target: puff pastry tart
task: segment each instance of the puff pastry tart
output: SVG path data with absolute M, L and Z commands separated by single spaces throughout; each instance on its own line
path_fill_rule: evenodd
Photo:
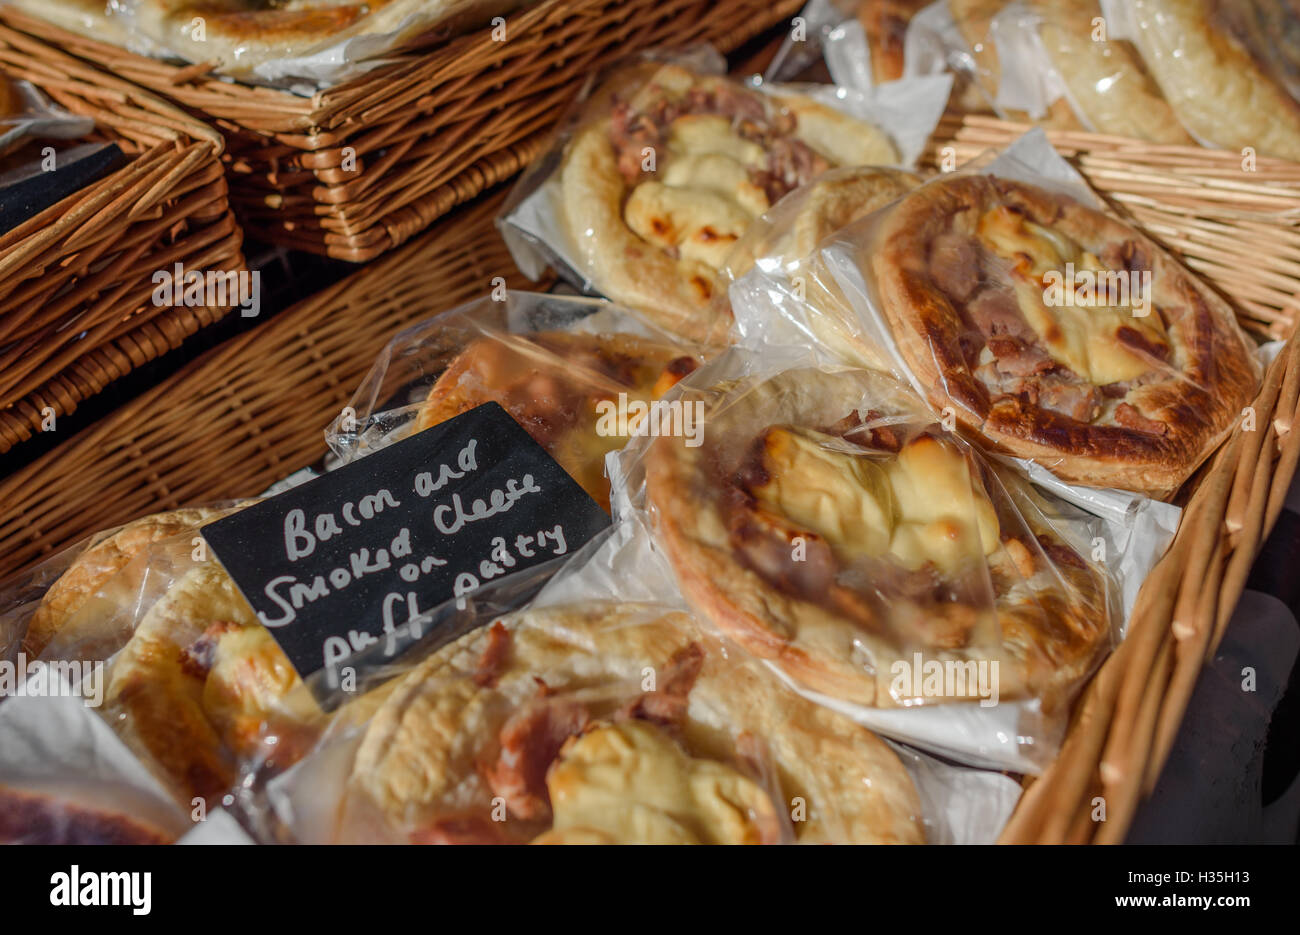
M 936 409 L 951 407 L 962 424 L 1010 454 L 1038 459 L 1063 479 L 1091 486 L 1111 486 L 1163 497 L 1175 491 L 1230 431 L 1258 387 L 1258 367 L 1229 307 L 1136 230 L 1066 196 L 1030 185 L 982 175 L 941 178 L 903 198 L 884 218 L 863 259 L 875 277 L 880 307 L 903 358 Z
M 215 558 L 197 562 L 189 559 L 200 526 L 229 512 L 202 508 L 173 511 L 137 520 L 82 553 L 49 590 L 29 624 L 24 646 L 30 654 L 59 659 L 109 659 L 102 712 L 126 742 L 152 765 L 182 802 L 197 796 L 215 801 L 234 784 L 241 762 L 263 755 L 264 736 L 278 737 L 273 761 L 285 766 L 304 751 L 314 735 L 313 721 L 319 714 L 289 662 Z
M 1295 98 L 1297 63 L 1300 58 L 1300 32 L 1294 7 L 1278 0 L 1132 0 L 1132 16 L 1138 31 L 1135 39 L 1151 71 L 1182 123 L 1198 138 L 1232 150 L 1251 146 L 1257 154 L 1300 160 L 1300 102 Z
M 565 151 L 560 172 L 559 213 L 584 274 L 606 297 L 641 310 L 660 326 L 694 340 L 720 343 L 730 323 L 721 269 L 729 251 L 753 220 L 782 196 L 826 169 L 841 165 L 891 164 L 899 156 L 883 131 L 800 95 L 767 95 L 719 76 L 696 73 L 678 65 L 643 64 L 618 71 L 588 100 Z
M 431 389 L 418 414 L 414 430 L 421 431 L 489 401 L 498 402 L 602 507 L 609 511 L 609 485 L 604 473 L 604 455 L 625 445 L 629 432 L 636 429 L 638 407 L 654 401 L 699 365 L 697 357 L 679 347 L 629 334 L 589 334 L 569 332 L 538 332 L 527 334 L 500 334 L 475 338 L 449 365 Z M 609 403 L 616 406 L 622 394 L 629 417 L 621 422 L 606 415 Z
M 922 843 L 918 795 L 898 757 L 879 739 L 847 718 L 794 695 L 754 661 L 728 652 L 684 614 L 646 605 L 593 604 L 521 612 L 438 650 L 396 686 L 370 722 L 355 754 L 342 815 L 341 837 L 433 843 L 775 843 L 784 842 Z
M 869 371 L 804 369 L 722 385 L 698 394 L 706 413 L 704 444 L 693 449 L 670 437 L 655 438 L 645 457 L 647 502 L 687 600 L 727 635 L 812 690 L 862 705 L 885 707 L 1036 696 L 1052 708 L 1089 669 L 1109 640 L 1106 577 L 1074 551 L 1034 509 L 1022 487 L 1005 486 L 963 443 L 940 431 L 892 379 Z M 919 652 L 924 666 L 956 667 L 972 676 L 962 684 L 924 685 L 901 677 Z M 975 683 L 983 665 L 985 689 Z

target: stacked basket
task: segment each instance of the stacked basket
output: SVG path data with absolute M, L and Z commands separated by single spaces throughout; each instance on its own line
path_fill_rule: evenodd
M 95 139 L 117 144 L 130 161 L 0 237 L 0 453 L 54 424 L 82 401 L 134 368 L 175 347 L 199 329 L 223 317 L 231 309 L 205 306 L 156 306 L 151 300 L 154 273 L 180 264 L 193 270 L 236 271 L 243 268 L 241 233 L 230 210 L 220 159 L 224 145 L 219 134 L 157 97 L 60 52 L 28 34 L 0 25 L 0 66 L 14 78 L 28 80 L 66 111 L 95 119 Z
M 538 154 L 544 137 L 585 79 L 604 65 L 640 49 L 681 43 L 683 35 L 728 51 L 798 11 L 799 1 L 723 0 L 546 0 L 507 20 L 507 41 L 500 41 L 486 28 L 433 48 L 414 48 L 383 66 L 309 97 L 220 80 L 200 67 L 175 66 L 63 31 L 9 9 L 0 9 L 0 20 L 46 37 L 55 44 L 186 107 L 218 128 L 226 138 L 233 201 L 249 236 L 354 262 L 367 261 L 402 243 L 459 204 L 517 172 Z

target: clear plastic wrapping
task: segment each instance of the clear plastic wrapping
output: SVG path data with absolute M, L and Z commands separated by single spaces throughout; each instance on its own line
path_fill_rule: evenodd
M 844 716 L 812 704 L 786 689 L 767 668 L 687 613 L 665 564 L 643 526 L 632 520 L 595 540 L 545 586 L 533 604 L 435 653 L 399 680 L 381 702 L 346 712 L 312 755 L 269 785 L 270 802 L 291 833 L 304 842 L 524 843 L 705 842 L 751 843 L 990 842 L 1018 798 L 1018 785 L 1004 777 L 951 766 L 882 741 Z
M 1034 461 L 1071 484 L 1114 488 L 1168 498 L 1232 429 L 1255 393 L 1261 374 L 1251 346 L 1226 303 L 1141 233 L 1105 214 L 1074 172 L 1035 130 L 980 170 L 940 176 L 830 238 L 793 278 L 762 260 L 735 288 L 741 337 L 747 345 L 794 344 L 812 333 L 833 357 L 889 370 L 912 385 L 938 413 L 993 450 Z
M 1120 591 L 1108 568 L 1114 531 L 1098 519 L 1036 493 L 1018 474 L 990 462 L 939 423 L 915 395 L 888 375 L 827 364 L 803 367 L 735 348 L 682 382 L 671 398 L 700 423 L 703 445 L 691 448 L 675 435 L 635 440 L 618 456 L 617 515 L 645 513 L 691 607 L 748 651 L 770 661 L 799 690 L 891 736 L 979 765 L 1035 772 L 1050 758 L 1063 732 L 1068 701 L 1116 637 Z
M 29 82 L 11 80 L 0 70 L 0 157 L 6 154 L 32 139 L 76 139 L 84 137 L 94 130 L 94 121 L 86 117 L 77 117 L 55 106 L 42 92 Z
M 1237 0 L 1227 3 L 1186 0 L 940 0 L 926 7 L 903 0 L 866 0 L 850 10 L 816 0 L 803 13 L 816 27 L 816 43 L 836 84 L 861 89 L 898 74 L 912 76 L 950 71 L 956 76 L 955 103 L 963 111 L 995 110 L 1003 118 L 1063 130 L 1080 129 L 1163 144 L 1198 143 L 1295 159 L 1300 151 L 1300 107 L 1295 94 L 1300 87 L 1300 41 L 1294 11 L 1281 0 Z M 778 59 L 783 68 L 806 65 L 808 57 L 791 53 Z
M 655 401 L 705 358 L 703 349 L 662 333 L 631 312 L 604 301 L 512 291 L 500 301 L 481 299 L 405 329 L 391 340 L 351 400 L 327 430 L 327 442 L 343 464 L 488 401 L 499 402 L 599 504 L 608 509 L 609 495 L 603 460 L 653 415 Z
M 268 632 L 258 621 L 220 564 L 202 542 L 200 526 L 237 510 L 242 504 L 184 509 L 143 518 L 80 544 L 5 586 L 5 628 L 13 648 L 8 662 L 26 672 L 66 672 L 82 676 L 77 692 L 90 708 L 144 764 L 184 813 L 194 812 L 196 820 L 223 802 L 233 803 L 242 772 L 256 762 L 261 769 L 277 769 L 299 756 L 311 742 L 322 712 Z M 53 699 L 42 685 L 29 685 L 23 690 L 33 697 L 23 716 L 35 719 L 38 731 L 56 735 L 62 726 L 39 727 L 47 710 L 56 718 L 59 709 L 40 704 Z M 11 761 L 8 768 L 26 769 L 32 765 Z
M 493 19 L 530 5 L 532 0 L 444 0 L 436 5 L 417 0 L 381 0 L 369 3 L 317 4 L 317 9 L 218 7 L 202 3 L 162 3 L 157 0 L 109 0 L 101 5 L 15 0 L 14 5 L 30 14 L 77 33 L 150 57 L 210 63 L 214 71 L 247 83 L 272 84 L 306 96 L 392 60 L 386 57 L 426 35 L 447 38 L 487 24 Z
M 920 153 L 948 98 L 946 78 L 899 84 L 867 93 L 826 86 L 779 86 L 735 81 L 724 76 L 725 62 L 708 46 L 645 54 L 600 76 L 573 106 L 550 151 L 524 175 L 503 212 L 501 227 L 520 268 L 534 277 L 552 265 L 579 287 L 634 308 L 664 329 L 707 344 L 723 340 L 730 323 L 723 267 L 731 248 L 750 223 L 782 195 L 835 165 L 909 165 Z
M 1300 26 L 1294 6 L 1284 0 L 1233 0 L 1211 3 L 1206 0 L 1127 0 L 1106 3 L 1108 21 L 1140 49 L 1147 66 L 1178 118 L 1192 135 L 1205 144 L 1236 150 L 1249 149 L 1257 154 L 1300 160 L 1300 102 L 1295 95 L 1297 62 L 1300 58 Z
M 163 827 L 168 842 L 190 827 L 172 820 L 177 814 L 199 823 L 224 805 L 263 840 L 275 840 L 277 831 L 255 804 L 265 783 L 312 748 L 342 702 L 381 695 L 384 684 L 432 649 L 495 616 L 525 604 L 568 555 L 486 582 L 469 594 L 436 606 L 347 659 L 355 680 L 343 686 L 326 667 L 302 679 L 201 537 L 200 528 L 248 504 L 236 504 L 157 513 L 90 539 L 3 586 L 0 632 L 6 651 L 0 663 L 0 724 L 5 755 L 0 784 L 11 792 L 0 797 L 0 829 L 40 804 L 44 817 L 66 812 L 82 824 L 95 828 L 94 811 L 114 802 L 125 833 Z M 78 768 L 96 775 L 101 760 L 129 778 L 108 783 L 122 795 L 95 796 L 78 781 Z M 160 827 L 151 801 L 167 801 Z M 104 741 L 104 731 L 88 722 L 110 727 L 114 742 Z

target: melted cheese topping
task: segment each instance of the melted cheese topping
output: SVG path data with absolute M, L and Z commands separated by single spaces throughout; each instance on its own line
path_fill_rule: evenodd
M 1141 303 L 1130 292 L 1130 305 L 1106 305 L 1097 294 L 1082 305 L 1064 303 L 1064 291 L 1076 289 L 1075 281 L 1065 277 L 1067 263 L 1072 263 L 1076 272 L 1100 273 L 1099 285 L 1109 273 L 1128 278 L 1127 271 L 1110 271 L 1096 256 L 1065 236 L 1036 224 L 1004 206 L 989 209 L 979 220 L 978 236 L 989 250 L 1014 264 L 1012 274 L 1018 305 L 1051 356 L 1097 386 L 1132 379 L 1152 369 L 1153 362 L 1120 342 L 1115 335 L 1121 326 L 1136 330 L 1152 344 L 1167 344 L 1166 333 L 1158 312 L 1148 304 L 1149 314 L 1139 317 L 1133 313 Z M 1062 299 L 1049 306 L 1045 301 L 1046 275 L 1052 271 L 1061 276 Z M 1144 301 L 1150 302 L 1149 288 Z
M 736 134 L 729 119 L 718 115 L 687 114 L 674 121 L 669 128 L 667 150 L 656 178 L 644 181 L 631 192 L 624 210 L 625 221 L 638 236 L 662 248 L 676 248 L 682 258 L 701 262 L 714 269 L 721 269 L 731 248 L 752 222 L 770 206 L 763 190 L 749 179 L 749 169 L 764 167 L 767 155 L 761 146 Z
M 656 726 L 643 721 L 631 720 L 601 725 L 566 742 L 546 778 L 554 815 L 553 828 L 533 843 L 750 844 L 767 843 L 773 829 L 778 827 L 774 806 L 760 786 L 730 767 L 716 761 L 693 758 Z
M 912 570 L 930 562 L 947 572 L 970 560 L 989 555 L 999 546 L 999 527 L 993 505 L 971 476 L 968 463 L 956 447 L 924 435 L 905 446 L 893 461 L 875 462 L 851 451 L 839 450 L 833 437 L 778 427 L 767 431 L 763 463 L 770 480 L 754 492 L 758 500 L 801 526 L 820 535 L 846 560 L 859 555 L 878 557 L 890 555 Z

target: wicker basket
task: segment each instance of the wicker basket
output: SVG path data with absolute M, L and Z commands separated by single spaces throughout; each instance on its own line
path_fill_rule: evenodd
M 21 505 L 0 523 L 0 569 L 10 572 L 97 529 L 158 509 L 255 492 L 323 453 L 322 428 L 337 412 L 389 333 L 407 321 L 483 293 L 497 274 L 516 282 L 508 256 L 489 224 L 498 201 L 468 207 L 424 237 L 207 356 L 48 455 L 0 482 L 0 503 Z M 1092 680 L 1078 706 L 1060 756 L 1028 789 L 1001 838 L 1008 842 L 1123 841 L 1138 803 L 1155 785 L 1202 665 L 1213 654 L 1261 546 L 1281 509 L 1300 451 L 1300 336 L 1293 336 L 1271 367 L 1255 404 L 1255 431 L 1239 428 L 1196 479 L 1176 540 L 1143 587 L 1127 637 Z M 1166 185 L 1180 190 L 1177 201 L 1152 210 L 1185 212 L 1192 219 L 1216 214 L 1215 184 L 1186 179 L 1213 176 L 1214 153 L 1192 154 L 1182 174 L 1131 165 L 1134 186 Z M 1256 216 L 1221 221 L 1247 234 L 1257 224 L 1273 232 L 1273 261 L 1284 260 L 1300 193 L 1269 222 Z M 1107 138 L 1075 138 L 1074 156 L 1090 179 L 1120 204 L 1127 198 L 1118 176 L 1092 177 L 1089 160 L 1115 155 Z M 1294 305 L 1262 305 L 1259 313 L 1237 306 L 1247 326 L 1279 333 L 1294 319 Z M 1300 271 L 1284 265 L 1273 285 L 1280 295 L 1300 292 Z M 1216 262 L 1207 273 L 1218 286 L 1231 296 L 1239 274 Z M 951 126 L 935 151 L 956 142 L 965 130 Z M 1184 258 L 1220 259 L 1208 247 L 1198 246 Z M 1106 801 L 1106 821 L 1093 821 L 1097 796 Z
M 118 143 L 129 162 L 0 237 L 0 453 L 41 430 L 47 416 L 71 413 L 78 403 L 143 363 L 179 345 L 186 338 L 227 314 L 230 308 L 156 307 L 151 301 L 153 272 L 181 263 L 187 269 L 235 271 L 243 268 L 242 237 L 228 204 L 227 186 L 219 159 L 224 143 L 217 133 L 158 98 L 57 51 L 30 36 L 0 25 L 0 70 L 33 83 L 67 111 L 95 118 L 95 139 Z
M 108 528 L 142 514 L 215 499 L 256 494 L 298 468 L 318 461 L 324 451 L 323 429 L 340 410 L 391 335 L 405 324 L 489 293 L 497 276 L 516 287 L 524 285 L 492 223 L 503 197 L 499 194 L 457 212 L 434 230 L 356 274 L 200 356 L 177 373 L 0 482 L 0 578 L 98 530 Z
M 0 18 L 188 107 L 225 133 L 233 202 L 250 237 L 360 263 L 400 244 L 454 207 L 520 170 L 540 152 L 546 133 L 592 71 L 622 56 L 656 45 L 709 41 L 726 52 L 798 11 L 800 0 L 548 0 L 507 19 L 507 41 L 495 41 L 485 28 L 431 49 L 409 52 L 388 65 L 307 98 L 275 90 L 220 81 L 194 66 L 178 67 L 69 33 L 11 10 L 0 9 Z

